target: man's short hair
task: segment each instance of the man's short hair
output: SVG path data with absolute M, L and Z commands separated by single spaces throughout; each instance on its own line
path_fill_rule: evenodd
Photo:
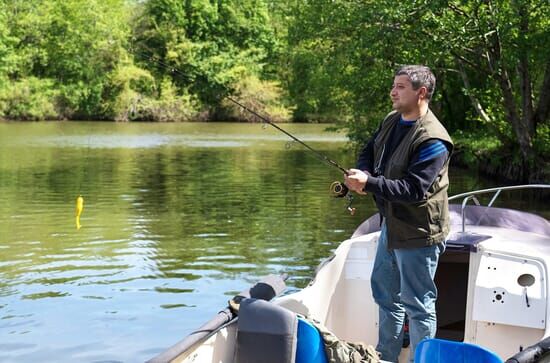
M 399 68 L 396 72 L 394 76 L 405 75 L 409 78 L 412 84 L 413 89 L 416 90 L 422 87 L 426 87 L 427 91 L 426 97 L 428 101 L 430 101 L 435 90 L 436 79 L 429 67 L 421 65 L 406 65 Z

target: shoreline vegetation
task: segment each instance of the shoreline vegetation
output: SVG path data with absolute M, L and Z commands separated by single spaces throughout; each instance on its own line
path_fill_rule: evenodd
M 456 141 L 457 147 L 453 162 L 511 182 L 549 182 L 550 173 L 550 3 L 546 1 L 510 2 L 475 0 L 438 2 L 424 1 L 404 1 L 397 7 L 389 0 L 367 3 L 338 0 L 327 2 L 309 2 L 254 0 L 146 0 L 140 1 L 118 0 L 0 0 L 0 120 L 89 120 L 174 122 L 213 121 L 257 122 L 254 116 L 227 100 L 228 95 L 275 122 L 298 122 L 333 123 L 346 132 L 354 149 L 366 141 L 389 109 L 388 94 L 394 71 L 400 64 L 426 64 L 433 69 L 438 81 L 432 107 Z

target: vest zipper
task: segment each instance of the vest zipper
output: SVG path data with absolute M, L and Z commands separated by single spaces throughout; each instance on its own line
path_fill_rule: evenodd
M 382 163 L 385 151 L 385 148 L 386 144 L 384 144 L 383 147 L 380 158 L 379 157 L 378 163 L 375 167 L 374 171 L 376 176 L 382 175 L 381 165 Z

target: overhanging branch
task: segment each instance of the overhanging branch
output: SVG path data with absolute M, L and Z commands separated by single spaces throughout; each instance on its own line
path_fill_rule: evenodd
M 464 86 L 466 87 L 468 95 L 471 101 L 474 108 L 479 116 L 484 122 L 489 123 L 492 121 L 489 115 L 485 111 L 483 107 L 477 98 L 472 94 L 471 89 L 471 85 L 467 74 L 464 68 L 464 61 L 461 57 L 457 57 L 457 61 L 459 66 L 459 71 L 463 80 Z

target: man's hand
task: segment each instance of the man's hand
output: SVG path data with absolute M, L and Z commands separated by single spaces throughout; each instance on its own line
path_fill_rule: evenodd
M 356 169 L 348 169 L 348 175 L 345 175 L 344 178 L 346 186 L 352 191 L 356 192 L 358 194 L 366 195 L 367 193 L 363 191 L 366 184 L 368 178 L 368 174 L 360 170 Z

